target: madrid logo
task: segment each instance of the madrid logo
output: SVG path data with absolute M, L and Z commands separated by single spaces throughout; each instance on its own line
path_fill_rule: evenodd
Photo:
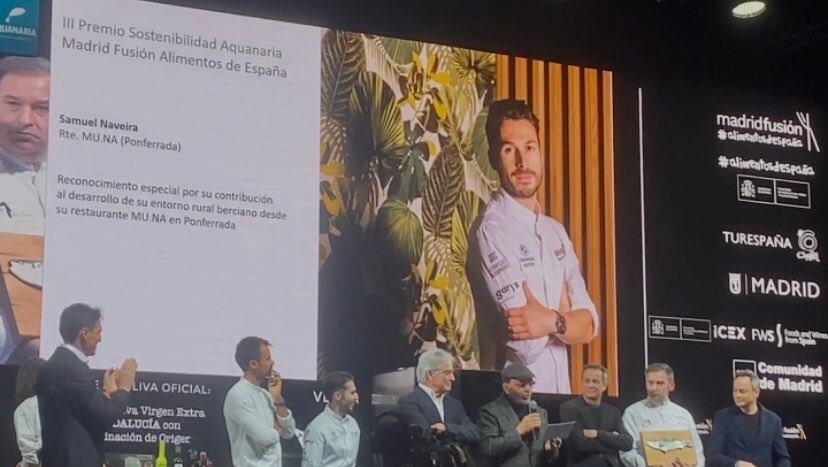
M 737 273 L 729 273 L 729 287 L 731 294 L 736 295 L 741 294 L 742 290 L 742 278 L 741 274 Z

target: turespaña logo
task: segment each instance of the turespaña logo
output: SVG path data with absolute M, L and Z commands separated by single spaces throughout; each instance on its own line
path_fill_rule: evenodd
M 805 261 L 814 262 L 820 262 L 819 256 L 817 252 L 818 244 L 815 232 L 810 230 L 801 229 L 797 231 L 798 245 L 801 251 L 797 252 L 797 258 Z
M 798 260 L 809 262 L 820 262 L 818 251 L 818 242 L 816 234 L 813 230 L 805 229 L 797 229 L 795 241 L 793 235 L 778 233 L 765 233 L 743 232 L 726 230 L 722 230 L 723 239 L 724 243 L 730 245 L 754 247 L 784 250 L 795 250 L 794 244 L 799 248 L 795 255 Z

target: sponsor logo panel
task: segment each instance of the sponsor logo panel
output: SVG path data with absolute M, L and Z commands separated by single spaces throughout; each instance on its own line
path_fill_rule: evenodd
M 811 196 L 810 183 L 797 181 L 738 174 L 737 179 L 737 199 L 743 202 L 765 204 L 805 209 L 811 209 Z
M 758 376 L 760 389 L 764 390 L 782 392 L 800 393 L 823 394 L 823 365 L 793 364 L 779 364 L 747 359 L 732 359 L 732 369 L 734 376 L 738 370 L 751 370 Z

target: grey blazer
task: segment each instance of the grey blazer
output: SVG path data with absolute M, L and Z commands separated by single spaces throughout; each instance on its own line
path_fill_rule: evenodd
M 480 452 L 486 465 L 508 467 L 541 467 L 552 463 L 559 457 L 559 449 L 550 452 L 543 449 L 543 442 L 539 439 L 534 439 L 529 446 L 516 430 L 519 420 L 506 396 L 502 394 L 500 396 L 480 409 L 478 425 L 480 430 Z M 543 433 L 548 423 L 548 415 L 545 409 L 538 407 L 538 412 L 541 418 L 541 426 L 538 432 Z

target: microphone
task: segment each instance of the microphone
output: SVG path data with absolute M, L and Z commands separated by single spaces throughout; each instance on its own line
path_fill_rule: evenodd
M 537 401 L 533 400 L 529 400 L 528 405 L 529 412 L 530 414 L 537 413 L 538 406 Z M 533 435 L 536 439 L 537 438 L 539 434 L 539 428 L 537 427 L 533 429 Z

